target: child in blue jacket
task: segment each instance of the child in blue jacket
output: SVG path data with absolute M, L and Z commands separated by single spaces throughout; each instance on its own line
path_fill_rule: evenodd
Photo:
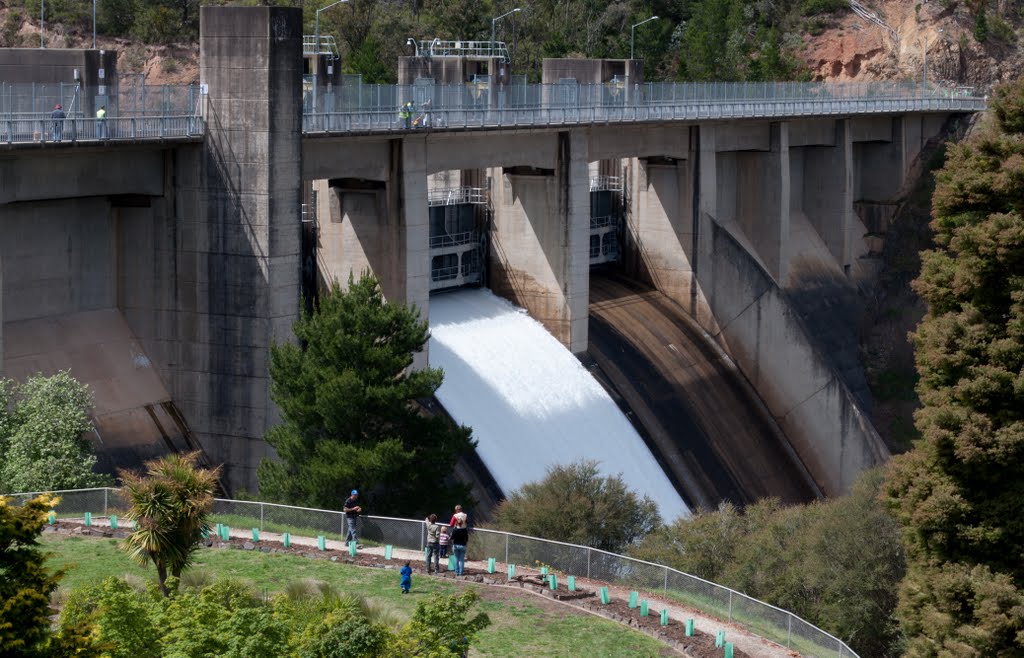
M 400 572 L 401 578 L 400 585 L 403 594 L 409 593 L 411 586 L 411 579 L 412 571 L 410 563 L 407 561 Z

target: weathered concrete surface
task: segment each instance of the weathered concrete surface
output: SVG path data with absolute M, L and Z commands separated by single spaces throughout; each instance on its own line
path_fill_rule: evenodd
M 116 232 L 109 201 L 103 197 L 37 202 L 0 206 L 0 259 L 4 267 L 3 285 L 4 321 L 11 322 L 114 307 L 116 303 Z
M 80 106 L 73 109 L 83 112 L 86 117 L 94 116 L 97 100 L 106 104 L 110 116 L 117 116 L 117 96 L 108 94 L 97 98 L 101 85 L 108 85 L 117 78 L 117 51 L 109 50 L 50 48 L 2 48 L 0 52 L 0 79 L 8 83 L 64 83 L 67 96 L 61 100 L 65 103 L 65 110 L 71 109 L 69 103 L 75 84 L 80 85 L 79 100 Z M 49 110 L 52 106 L 48 108 L 16 106 L 14 112 Z M 74 78 L 77 69 L 79 79 Z
M 300 306 L 301 46 L 301 10 L 286 8 L 206 7 L 201 10 L 201 81 L 209 86 L 206 140 L 201 150 L 181 154 L 175 165 L 176 188 L 165 231 L 154 232 L 154 241 L 171 252 L 168 258 L 138 264 L 161 295 L 157 301 L 125 312 L 133 328 L 166 371 L 172 392 L 212 461 L 230 465 L 225 475 L 229 486 L 256 490 L 255 467 L 269 450 L 261 437 L 278 415 L 268 396 L 267 350 L 272 340 L 288 340 Z
M 526 171 L 522 169 L 507 171 L 499 168 L 492 171 L 492 200 L 494 207 L 494 224 L 491 243 L 490 286 L 494 292 L 524 307 L 556 337 L 575 353 L 585 351 L 587 344 L 587 317 L 589 262 L 589 174 L 585 135 L 580 130 L 557 134 L 557 158 L 554 162 L 554 170 Z
M 849 119 L 830 122 L 833 132 L 833 146 L 810 146 L 795 149 L 791 147 L 791 206 L 804 212 L 842 269 L 849 267 L 852 261 L 851 229 L 853 220 L 853 146 L 850 138 Z
M 17 202 L 114 195 L 145 195 L 160 196 L 164 194 L 164 151 L 153 146 L 141 147 L 119 147 L 115 149 L 107 148 L 76 148 L 71 150 L 42 148 L 0 152 L 0 205 Z

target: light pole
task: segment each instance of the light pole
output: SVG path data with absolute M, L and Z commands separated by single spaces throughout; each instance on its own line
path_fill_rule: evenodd
M 44 48 L 45 18 L 45 0 L 41 0 L 41 12 L 40 35 L 40 48 Z
M 318 81 L 320 70 L 320 13 L 336 5 L 349 1 L 347 0 L 338 0 L 331 4 L 319 9 L 315 10 L 315 30 L 314 53 L 316 64 L 316 69 L 313 82 L 313 113 L 316 114 L 318 107 L 317 103 L 318 91 Z
M 521 8 L 516 8 L 492 19 L 492 28 L 490 44 L 491 53 L 492 57 L 495 46 L 495 33 L 496 25 L 497 21 L 501 19 L 514 13 L 520 12 Z
M 92 7 L 92 12 L 93 34 L 92 47 L 95 51 L 96 47 L 96 0 L 93 0 Z
M 411 37 L 407 39 L 406 44 L 414 47 L 415 51 L 415 56 L 419 58 L 419 49 L 418 42 Z
M 634 53 L 635 31 L 636 27 L 640 26 L 651 21 L 658 19 L 659 17 L 656 15 L 631 26 L 631 38 L 630 59 L 633 60 L 634 58 Z

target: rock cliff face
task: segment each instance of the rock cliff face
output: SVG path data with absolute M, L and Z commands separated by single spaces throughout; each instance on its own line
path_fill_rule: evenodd
M 891 31 L 850 11 L 837 15 L 832 25 L 817 35 L 805 35 L 802 56 L 812 74 L 813 79 L 830 81 L 923 79 L 926 59 L 928 80 L 950 86 L 972 86 L 985 91 L 997 84 L 1017 76 L 1023 61 L 1017 42 L 1018 17 L 1012 15 L 1007 2 L 999 2 L 1000 10 L 989 15 L 987 39 L 979 43 L 975 37 L 976 14 L 962 2 L 936 1 L 915 3 L 904 0 L 880 0 L 873 4 L 873 10 Z

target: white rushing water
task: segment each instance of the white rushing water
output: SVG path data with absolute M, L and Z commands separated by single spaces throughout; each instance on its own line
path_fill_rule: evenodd
M 689 516 L 689 510 L 643 441 L 607 393 L 572 354 L 525 311 L 483 289 L 469 289 L 430 297 L 430 366 L 443 368 L 446 377 L 436 396 L 455 420 L 472 428 L 480 457 L 505 493 L 545 477 L 548 467 L 588 459 L 598 460 L 602 475 L 621 474 L 629 487 L 656 500 L 663 519 L 669 522 L 680 516 Z

